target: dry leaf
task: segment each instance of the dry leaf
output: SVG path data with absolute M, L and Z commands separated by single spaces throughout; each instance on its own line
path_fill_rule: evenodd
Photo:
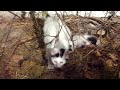
M 102 35 L 106 34 L 105 33 L 105 31 L 103 30 L 99 30 L 97 33 L 97 34 Z
M 110 68 L 113 67 L 113 61 L 109 59 L 109 60 L 106 61 L 106 65 Z
M 86 71 L 85 73 L 85 77 L 89 79 L 100 79 L 100 77 L 98 73 L 94 71 Z
M 114 61 L 118 60 L 117 56 L 113 53 L 108 53 L 108 55 L 112 60 L 113 58 L 113 62 Z
M 119 65 L 117 64 L 113 64 L 115 67 Z
M 23 57 L 22 55 L 13 55 L 13 57 L 11 59 L 10 64 L 16 66 L 18 66 L 21 59 L 22 61 Z
M 101 57 L 101 53 L 97 50 L 96 49 L 95 55 L 99 57 L 100 55 Z

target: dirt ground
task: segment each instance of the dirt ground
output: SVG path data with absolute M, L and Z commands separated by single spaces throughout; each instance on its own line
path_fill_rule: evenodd
M 119 79 L 120 77 L 120 34 L 120 28 L 118 24 L 114 27 L 116 31 L 113 33 L 108 38 L 108 36 L 101 38 L 102 44 L 102 46 L 98 48 L 90 48 L 86 47 L 86 48 L 77 49 L 70 55 L 70 59 L 62 69 L 48 70 L 46 69 L 46 65 L 43 64 L 42 52 L 41 48 L 36 48 L 38 47 L 38 43 L 36 39 L 33 39 L 35 35 L 34 33 L 33 24 L 31 20 L 26 20 L 22 21 L 18 20 L 12 20 L 14 21 L 6 22 L 1 22 L 0 25 L 0 79 Z M 71 28 L 72 32 L 77 32 L 77 30 L 75 27 L 77 20 L 76 22 L 72 19 L 74 17 L 72 17 L 68 19 L 66 19 L 67 25 Z M 119 16 L 118 19 L 114 18 L 119 22 Z M 111 38 L 115 36 L 117 36 L 113 39 Z M 73 26 L 70 25 L 72 24 Z

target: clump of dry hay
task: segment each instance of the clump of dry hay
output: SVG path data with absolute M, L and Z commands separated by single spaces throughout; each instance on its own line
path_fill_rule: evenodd
M 119 30 L 120 28 L 117 26 L 120 24 L 114 24 L 114 26 L 111 24 L 115 23 L 111 21 L 103 21 L 96 18 L 92 18 L 93 19 L 97 20 L 92 22 L 95 24 L 93 25 L 105 25 L 105 27 L 101 28 L 102 30 L 106 30 L 106 28 L 111 27 L 109 30 L 111 34 L 112 35 L 107 35 L 103 37 L 101 37 L 102 46 L 99 48 L 88 48 L 88 47 L 84 49 L 76 49 L 75 52 L 70 55 L 71 56 L 71 60 L 67 62 L 66 66 L 64 67 L 63 68 L 63 69 L 52 72 L 52 76 L 48 77 L 54 79 L 58 78 L 61 79 L 85 79 L 83 78 L 92 79 L 104 79 L 108 78 L 112 79 L 115 78 L 119 78 L 119 70 L 120 50 L 120 43 Z M 88 24 L 93 21 L 92 20 L 88 18 L 83 17 L 71 16 L 70 17 L 66 17 L 65 22 L 66 20 L 66 23 L 71 29 L 73 33 L 78 33 L 80 29 L 77 26 L 77 21 L 80 19 L 83 25 L 80 25 L 80 27 L 82 31 L 79 33 L 86 32 L 83 30 L 94 30 L 94 34 L 97 34 L 97 27 L 98 26 L 94 27 L 94 29 L 89 26 L 87 27 L 83 27 Z M 56 76 L 56 72 L 58 74 L 59 72 L 59 77 L 57 74 Z M 95 31 L 96 29 L 96 33 Z M 46 77 L 45 75 L 44 77 Z M 48 73 L 47 74 L 48 76 Z
M 46 78 L 53 79 L 86 79 L 84 78 L 91 79 L 104 79 L 108 78 L 112 79 L 115 78 L 119 78 L 119 64 L 120 56 L 119 58 L 120 53 L 119 49 L 120 45 L 120 41 L 119 43 L 120 38 L 115 38 L 115 36 L 118 36 L 119 30 L 118 24 L 117 24 L 113 26 L 116 31 L 112 31 L 110 36 L 108 35 L 104 36 L 106 37 L 101 37 L 102 46 L 99 48 L 91 48 L 87 47 L 83 49 L 77 49 L 69 56 L 71 56 L 71 60 L 67 62 L 67 64 L 60 70 L 50 71 L 43 74 L 42 77 L 43 78 L 48 79 Z M 94 28 L 89 26 L 88 24 L 92 22 L 92 20 L 88 18 L 75 16 L 71 16 L 64 18 L 66 22 L 66 23 L 71 29 L 73 33 L 78 33 L 80 29 L 81 30 L 84 30 L 79 32 L 81 33 L 85 33 L 85 30 L 94 30 L 94 34 L 97 34 L 97 26 L 95 27 Z M 108 24 L 109 24 L 108 27 L 109 26 L 113 27 L 111 23 L 114 23 L 111 21 L 106 22 L 95 18 L 95 20 L 99 20 L 96 22 L 97 21 L 93 21 L 94 25 L 100 25 Z M 77 26 L 78 26 L 77 22 L 78 20 L 82 22 L 79 29 Z M 106 25 L 106 28 L 104 28 L 104 27 L 100 29 L 106 30 L 107 26 L 107 25 Z M 111 30 L 109 31 L 113 30 L 113 28 L 109 28 Z M 95 31 L 96 29 L 96 33 Z M 99 22 L 101 23 L 98 23 Z

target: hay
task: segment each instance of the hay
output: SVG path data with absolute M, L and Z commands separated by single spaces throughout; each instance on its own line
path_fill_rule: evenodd
M 71 58 L 62 69 L 57 69 L 53 71 L 46 70 L 46 66 L 42 64 L 43 60 L 42 56 L 44 49 L 42 41 L 42 37 L 41 37 L 39 42 L 36 41 L 36 39 L 31 39 L 36 36 L 34 32 L 33 26 L 33 22 L 31 20 L 21 21 L 17 20 L 13 22 L 10 23 L 13 23 L 12 29 L 13 28 L 16 30 L 21 29 L 25 32 L 20 40 L 12 45 L 10 46 L 13 48 L 8 48 L 6 47 L 4 52 L 2 56 L 0 64 L 1 64 L 0 69 L 0 78 L 5 78 L 30 79 L 34 78 L 35 79 L 104 79 L 108 78 L 111 79 L 115 78 L 119 78 L 120 52 L 120 38 L 119 36 L 120 32 L 119 28 L 120 30 L 119 24 L 114 24 L 113 26 L 114 21 L 107 21 L 107 22 L 97 18 L 94 18 L 95 20 L 92 18 L 76 16 L 70 15 L 72 16 L 65 16 L 63 19 L 68 26 L 72 31 L 73 34 L 78 33 L 84 33 L 89 32 L 92 34 L 98 35 L 97 32 L 99 30 L 105 30 L 106 32 L 106 28 L 111 27 L 107 33 L 108 34 L 103 37 L 101 37 L 102 46 L 100 48 L 96 48 L 94 47 L 90 48 L 86 47 L 87 48 L 76 49 L 72 54 L 71 52 L 70 58 Z M 19 57 L 22 57 L 22 62 L 20 66 L 19 66 L 17 62 L 11 64 L 11 62 L 14 62 L 14 59 L 10 58 L 11 54 L 15 55 L 17 57 L 15 61 L 19 61 Z M 39 21 L 40 29 L 41 31 L 44 23 L 43 21 Z M 14 48 L 18 42 L 19 46 L 14 52 Z M 94 23 L 94 27 L 91 27 L 90 23 Z M 1 48 L 0 52 L 2 53 L 3 47 L 0 47 Z M 103 27 L 98 27 L 101 25 L 106 25 Z M 38 48 L 39 44 L 41 46 Z M 8 44 L 10 45 L 12 42 Z M 41 34 L 38 35 L 42 36 Z M 28 41 L 28 42 L 25 41 L 29 40 Z

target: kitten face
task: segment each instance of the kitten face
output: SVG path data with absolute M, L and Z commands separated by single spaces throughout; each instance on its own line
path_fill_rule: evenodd
M 65 49 L 59 49 L 55 48 L 51 53 L 51 60 L 54 66 L 54 67 L 59 68 L 61 68 L 66 62 L 65 57 L 64 59 L 64 55 Z

